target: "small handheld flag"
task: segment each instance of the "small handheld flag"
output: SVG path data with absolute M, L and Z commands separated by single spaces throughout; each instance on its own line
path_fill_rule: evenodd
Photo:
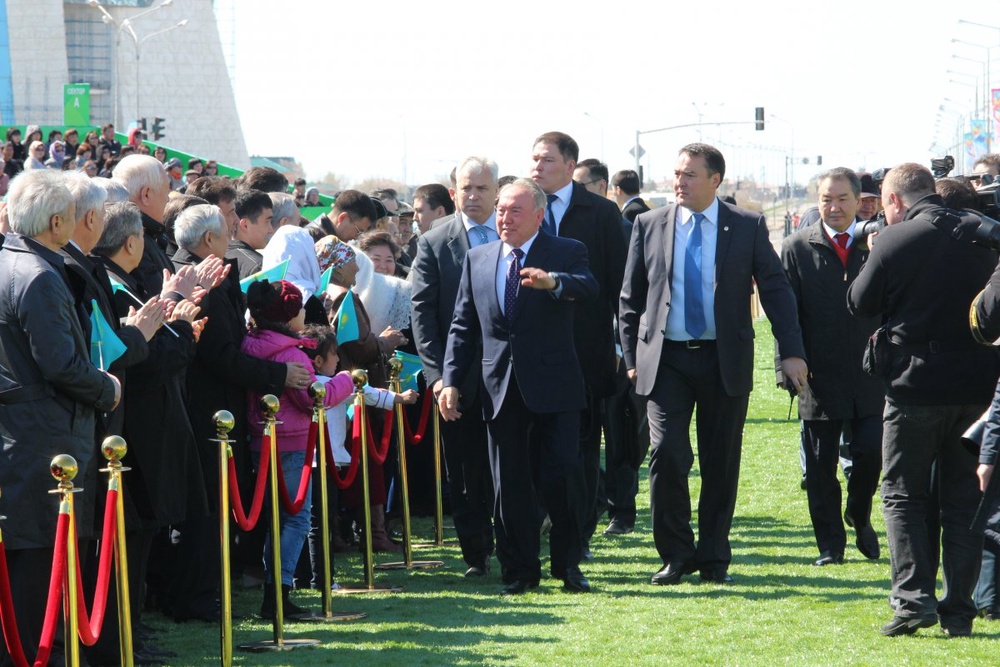
M 287 259 L 271 268 L 257 272 L 240 281 L 240 287 L 243 293 L 246 293 L 250 284 L 257 281 L 266 280 L 273 282 L 284 279 L 290 260 Z
M 330 283 L 333 267 L 331 266 L 324 271 L 319 281 L 319 286 L 314 293 L 314 297 L 320 298 L 326 290 Z
M 96 300 L 92 300 L 91 325 L 91 362 L 100 369 L 105 370 L 126 352 L 126 346 L 116 334 L 101 312 Z
M 417 375 L 423 371 L 423 366 L 422 362 L 418 356 L 397 350 L 394 356 L 403 362 L 403 366 L 400 372 L 400 385 L 401 391 L 405 391 L 409 389 L 418 390 Z
M 336 314 L 335 325 L 337 333 L 337 343 L 341 344 L 358 340 L 360 335 L 353 293 L 348 291 L 343 300 Z
M 132 299 L 140 308 L 145 304 L 122 283 L 109 273 L 108 277 L 114 293 L 122 292 Z M 165 321 L 162 326 L 169 331 L 175 338 L 179 338 L 179 334 L 168 324 Z

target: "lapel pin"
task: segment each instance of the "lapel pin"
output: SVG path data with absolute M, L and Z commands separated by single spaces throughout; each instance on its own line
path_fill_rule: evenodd
M 725 226 L 724 229 L 724 231 L 729 231 L 729 227 L 727 226 Z

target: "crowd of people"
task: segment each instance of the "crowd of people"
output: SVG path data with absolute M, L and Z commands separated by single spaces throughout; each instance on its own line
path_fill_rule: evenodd
M 450 185 L 421 185 L 408 204 L 393 190 L 339 192 L 328 211 L 310 221 L 299 210 L 318 203 L 317 193 L 269 168 L 251 168 L 235 180 L 216 175 L 214 165 L 150 155 L 137 130 L 122 147 L 110 125 L 78 142 L 77 132 L 9 131 L 3 147 L 6 201 L 0 216 L 0 431 L 4 440 L 0 505 L 18 627 L 25 646 L 38 645 L 58 515 L 45 483 L 53 454 L 70 453 L 79 462 L 77 520 L 86 578 L 96 578 L 99 446 L 106 435 L 123 435 L 129 444 L 126 523 L 131 585 L 144 603 L 132 605 L 138 663 L 154 665 L 169 657 L 141 622 L 143 607 L 156 607 L 178 620 L 219 620 L 216 411 L 232 411 L 237 478 L 248 500 L 264 438 L 261 395 L 279 395 L 278 457 L 289 496 L 302 500 L 298 513 L 281 508 L 280 536 L 262 529 L 237 536 L 231 556 L 237 573 L 263 587 L 262 617 L 303 613 L 288 595 L 297 585 L 318 588 L 324 551 L 357 548 L 358 531 L 369 530 L 374 551 L 400 552 L 389 526 L 400 484 L 392 456 L 369 467 L 367 508 L 360 478 L 331 501 L 331 544 L 323 544 L 317 518 L 318 485 L 299 490 L 313 406 L 308 387 L 323 381 L 336 466 L 349 465 L 347 402 L 354 393 L 349 370 L 366 369 L 365 403 L 377 414 L 399 403 L 416 412 L 417 391 L 389 392 L 388 360 L 397 350 L 419 355 L 423 365 L 421 392 L 440 407 L 449 504 L 469 578 L 487 577 L 498 561 L 503 595 L 520 595 L 542 583 L 541 537 L 550 535 L 549 573 L 569 593 L 591 592 L 581 567 L 605 513 L 605 536 L 634 531 L 639 471 L 648 449 L 653 543 L 663 563 L 650 583 L 671 586 L 694 572 L 707 582 L 732 584 L 730 539 L 753 366 L 752 293 L 756 292 L 775 334 L 778 383 L 798 397 L 806 497 L 822 567 L 844 562 L 847 525 L 865 559 L 882 556 L 870 515 L 880 476 L 893 578 L 892 617 L 882 634 L 909 634 L 938 623 L 949 636 L 967 636 L 978 612 L 998 618 L 996 546 L 970 527 L 991 475 L 1000 436 L 1000 408 L 994 410 L 979 454 L 961 445 L 961 435 L 986 411 L 1000 375 L 997 353 L 974 339 L 967 315 L 975 297 L 979 339 L 999 337 L 997 251 L 972 242 L 980 218 L 956 211 L 979 201 L 969 183 L 938 181 L 919 164 L 899 164 L 875 187 L 850 169 L 836 168 L 819 176 L 817 219 L 788 237 L 776 253 L 764 217 L 718 197 L 726 163 L 719 149 L 699 142 L 680 149 L 674 173 L 675 204 L 652 210 L 640 198 L 639 174 L 581 157 L 572 136 L 549 131 L 532 142 L 528 176 L 503 176 L 489 157 L 469 156 L 453 170 Z M 86 653 L 91 665 L 118 664 L 117 627 L 109 616 L 99 642 Z M 688 481 L 696 453 L 702 481 L 695 528 Z M 410 472 L 416 503 L 430 479 L 417 461 Z M 849 460 L 846 510 L 835 471 L 839 457 Z M 344 304 L 353 307 L 352 336 L 337 336 Z M 95 317 L 109 323 L 121 345 L 102 344 Z M 860 234 L 859 223 L 880 214 L 887 224 L 876 234 Z M 280 580 L 268 557 L 270 538 L 281 544 Z M 944 596 L 934 597 L 938 565 L 943 565 Z M 287 267 L 281 280 L 260 277 L 279 264 Z M 371 419 L 372 436 L 380 442 L 383 420 Z

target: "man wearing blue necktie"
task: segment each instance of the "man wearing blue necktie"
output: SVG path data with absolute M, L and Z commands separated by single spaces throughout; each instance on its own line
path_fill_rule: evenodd
M 705 144 L 690 144 L 681 149 L 674 172 L 675 204 L 640 214 L 635 218 L 620 301 L 619 322 L 624 362 L 638 395 L 646 397 L 651 441 L 650 486 L 654 542 L 664 565 L 652 578 L 653 584 L 677 584 L 683 575 L 700 570 L 703 581 L 731 583 L 729 534 L 736 500 L 743 430 L 752 383 L 754 331 L 749 303 L 755 284 L 777 340 L 785 377 L 797 389 L 805 388 L 807 372 L 794 295 L 771 243 L 764 217 L 720 201 L 715 194 L 724 176 L 725 162 L 720 150 Z M 698 541 L 692 532 L 688 476 L 694 459 L 689 435 L 690 421 L 696 405 L 699 468 L 702 481 L 698 512 Z
M 411 319 L 414 340 L 423 363 L 427 383 L 436 399 L 441 391 L 445 347 L 466 255 L 470 249 L 498 239 L 494 206 L 497 193 L 498 166 L 494 161 L 481 157 L 468 157 L 456 169 L 456 214 L 444 224 L 421 233 L 409 277 L 413 286 Z M 456 421 L 442 423 L 441 430 L 450 494 L 452 514 L 469 577 L 483 576 L 489 573 L 493 544 L 492 512 L 493 508 L 493 489 L 487 452 L 487 436 L 481 410 L 478 363 L 473 363 L 459 385 L 463 417 Z

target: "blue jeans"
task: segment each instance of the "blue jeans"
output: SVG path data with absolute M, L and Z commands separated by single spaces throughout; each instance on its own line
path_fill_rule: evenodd
M 311 490 L 312 478 L 307 491 L 302 509 L 296 514 L 289 514 L 279 501 L 281 570 L 282 585 L 293 586 L 296 567 L 311 524 Z M 305 460 L 305 451 L 279 453 L 284 478 L 290 498 L 294 501 L 297 493 Z M 273 581 L 272 572 L 271 537 L 270 530 L 264 544 L 263 562 L 267 583 Z

